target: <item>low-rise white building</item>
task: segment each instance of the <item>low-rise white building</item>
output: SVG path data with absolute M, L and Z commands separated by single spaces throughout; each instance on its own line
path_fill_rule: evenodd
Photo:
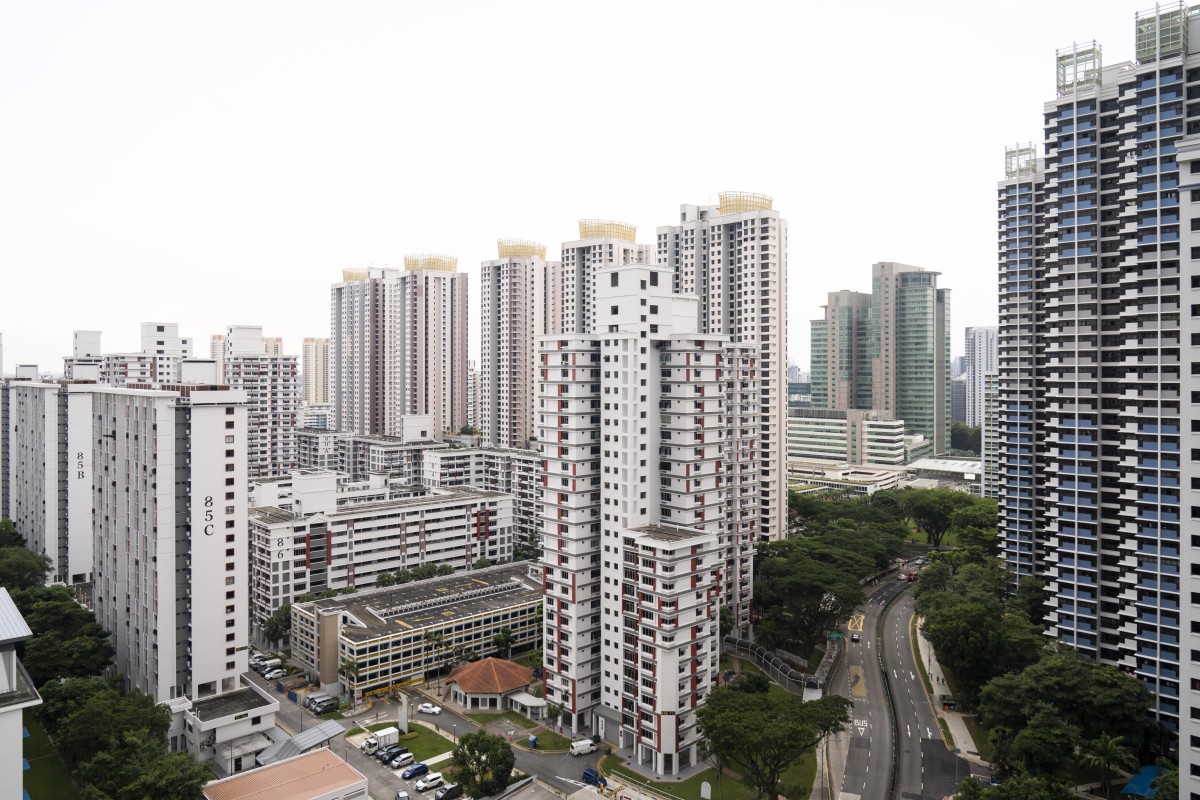
M 822 461 L 891 467 L 901 467 L 906 461 L 904 421 L 894 419 L 886 412 L 852 409 L 792 409 L 788 417 L 788 459 L 803 461 Z
M 23 773 L 25 769 L 22 756 L 24 735 L 23 714 L 24 709 L 40 705 L 42 701 L 16 654 L 17 644 L 32 638 L 32 633 L 7 591 L 0 586 L 0 800 L 23 800 Z
M 292 605 L 292 659 L 325 690 L 359 700 L 363 694 L 380 693 L 422 678 L 428 673 L 451 665 L 455 648 L 483 655 L 496 651 L 492 639 L 503 628 L 509 628 L 513 638 L 511 648 L 518 650 L 541 643 L 540 613 L 542 590 L 541 577 L 530 577 L 528 563 L 522 562 Z M 426 636 L 435 633 L 444 642 L 439 647 Z
M 288 497 L 278 497 L 275 503 L 250 509 L 252 615 L 256 629 L 278 608 L 306 594 L 375 586 L 380 575 L 427 564 L 447 565 L 459 570 L 469 567 L 481 558 L 500 563 L 511 559 L 514 548 L 512 496 L 468 487 L 423 489 L 380 478 L 366 483 L 340 481 L 338 473 L 309 470 L 294 472 Z M 278 490 L 284 483 L 269 483 L 254 495 L 266 499 L 268 489 Z
M 256 755 L 275 744 L 269 734 L 281 735 L 275 728 L 275 716 L 280 706 L 278 700 L 252 684 L 246 687 L 187 704 L 183 709 L 184 735 L 187 751 L 200 762 L 212 761 L 212 767 L 218 776 L 232 775 L 254 768 Z

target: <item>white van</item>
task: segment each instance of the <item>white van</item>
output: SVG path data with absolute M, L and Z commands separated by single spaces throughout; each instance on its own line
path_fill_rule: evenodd
M 595 753 L 597 749 L 596 743 L 589 739 L 572 742 L 570 746 L 570 755 L 577 756 L 585 754 Z

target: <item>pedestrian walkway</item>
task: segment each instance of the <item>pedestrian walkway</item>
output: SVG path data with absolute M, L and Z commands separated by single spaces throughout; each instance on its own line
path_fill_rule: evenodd
M 933 693 L 929 699 L 935 715 L 945 721 L 953 741 L 946 743 L 947 747 L 958 752 L 964 758 L 979 765 L 988 766 L 987 762 L 979 757 L 978 749 L 964 720 L 962 712 L 945 710 L 937 697 L 950 692 L 940 665 L 937 661 L 933 646 L 928 641 L 920 632 L 919 619 L 914 617 L 915 622 L 913 627 L 917 632 L 916 640 L 919 651 L 918 656 L 926 668 Z

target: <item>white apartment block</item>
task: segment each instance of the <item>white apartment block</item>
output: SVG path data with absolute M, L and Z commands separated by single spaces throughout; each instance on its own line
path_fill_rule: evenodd
M 226 334 L 214 334 L 210 336 L 209 358 L 215 362 L 217 367 L 217 375 L 223 378 L 225 371 L 226 343 Z
M 395 435 L 404 415 L 429 415 L 436 435 L 449 431 L 458 432 L 467 422 L 468 275 L 457 271 L 457 260 L 449 256 L 422 254 L 405 256 L 405 270 L 399 274 L 387 308 L 396 334 L 389 340 L 394 347 L 390 363 L 396 379 L 388 408 L 389 425 L 385 433 Z
M 331 403 L 330 394 L 330 338 L 306 337 L 303 342 L 301 361 L 301 371 L 304 387 L 303 401 L 306 406 Z
M 465 487 L 428 490 L 378 478 L 366 483 L 345 482 L 345 475 L 328 471 L 298 470 L 280 488 L 267 485 L 254 492 L 255 507 L 250 510 L 252 613 L 256 630 L 279 606 L 292 603 L 296 597 L 351 587 L 373 587 L 380 573 L 412 568 L 422 564 L 440 564 L 464 570 L 483 557 L 494 562 L 511 560 L 513 544 L 512 497 L 503 494 Z
M 481 422 L 480 396 L 481 392 L 481 376 L 477 364 L 474 360 L 469 360 L 467 375 L 467 424 L 478 431 Z
M 158 361 L 155 356 L 142 353 L 109 353 L 102 356 L 100 367 L 100 383 L 113 386 L 143 385 L 156 383 L 156 377 L 159 373 Z
M 714 684 L 718 652 L 718 607 L 729 604 L 738 620 L 748 620 L 751 583 L 750 564 L 756 521 L 741 512 L 757 509 L 757 395 L 749 391 L 756 353 L 730 344 L 728 336 L 697 333 L 697 299 L 673 293 L 671 268 L 644 265 L 611 266 L 595 273 L 595 332 L 541 337 L 539 351 L 539 443 L 544 463 L 542 494 L 542 564 L 544 569 L 546 698 L 563 707 L 562 723 L 576 734 L 589 730 L 634 752 L 639 762 L 664 775 L 699 762 L 695 709 Z
M 331 303 L 330 383 L 338 430 L 349 433 L 395 435 L 404 415 L 430 415 L 438 439 L 445 430 L 459 430 L 467 421 L 467 274 L 458 272 L 456 258 L 438 255 L 406 255 L 404 269 L 344 270 L 342 283 L 333 284 Z
M 295 433 L 299 411 L 299 387 L 296 356 L 267 355 L 261 326 L 234 325 L 226 329 L 223 382 L 232 388 L 244 390 L 247 394 L 249 414 L 248 477 L 252 479 L 282 475 L 297 465 Z
M 103 358 L 101 343 L 102 335 L 100 331 L 92 331 L 78 330 L 73 332 L 72 355 L 64 359 L 64 377 L 68 380 L 98 380 Z
M 6 450 L 4 490 L 6 501 L 4 515 L 9 517 L 32 550 L 51 557 L 51 581 L 74 584 L 91 582 L 93 573 L 92 499 L 93 393 L 98 386 L 93 382 L 10 380 L 0 383 L 0 391 L 6 395 L 2 445 Z
M 416 482 L 427 488 L 438 487 L 467 486 L 508 494 L 513 497 L 514 527 L 515 542 L 536 544 L 539 540 L 541 525 L 540 517 L 541 489 L 540 475 L 542 459 L 538 451 L 497 448 L 461 448 L 427 447 L 421 454 L 416 470 Z
M 761 431 L 758 457 L 760 518 L 757 537 L 772 540 L 786 537 L 786 443 L 787 261 L 787 224 L 774 209 L 770 196 L 738 192 L 722 192 L 718 206 L 681 205 L 679 224 L 660 227 L 657 232 L 657 264 L 673 269 L 675 290 L 698 298 L 699 332 L 727 335 L 733 343 L 756 346 L 758 366 L 751 379 L 757 382 Z
M 998 371 L 998 326 L 990 327 L 968 327 L 965 331 L 964 375 L 966 379 L 966 424 L 973 427 L 981 427 L 985 425 L 986 396 L 985 377 L 988 373 Z
M 303 404 L 300 408 L 297 429 L 308 428 L 324 430 L 334 430 L 336 423 L 334 408 L 332 404 Z
M 554 294 L 561 298 L 561 324 L 557 330 L 564 333 L 590 333 L 596 331 L 596 272 L 603 267 L 637 263 L 651 263 L 653 256 L 651 245 L 636 244 L 636 226 L 615 221 L 595 219 L 582 219 L 578 221 L 580 239 L 561 243 L 561 270 L 558 289 Z M 554 333 L 554 329 L 547 328 L 547 334 Z
M 154 382 L 159 383 L 179 382 L 180 378 L 181 361 L 194 357 L 192 339 L 179 336 L 179 327 L 177 323 L 146 322 L 141 324 L 141 354 L 154 357 Z
M 792 409 L 788 417 L 788 462 L 828 462 L 840 464 L 901 468 L 907 461 L 904 421 L 892 419 L 883 412 L 853 409 Z
M 248 570 L 246 482 L 247 424 L 246 393 L 216 385 L 211 361 L 195 372 L 185 363 L 182 376 L 188 383 L 149 388 L 96 386 L 93 395 L 94 435 L 90 454 L 94 471 L 92 530 L 95 544 L 93 604 L 99 623 L 111 633 L 116 652 L 113 672 L 124 676 L 125 684 L 179 710 L 194 700 L 234 690 L 247 665 L 245 648 L 248 643 Z
M 999 416 L 1001 407 L 999 374 L 995 369 L 984 374 L 984 406 L 982 418 L 981 443 L 982 463 L 983 467 L 981 489 L 982 496 L 995 498 L 999 496 L 1000 430 L 1000 420 Z
M 550 307 L 561 302 L 562 263 L 545 261 L 545 245 L 514 239 L 500 239 L 498 243 L 498 259 L 483 262 L 481 266 L 482 286 L 480 391 L 478 414 L 483 445 L 492 447 L 527 448 L 534 435 L 534 391 L 537 336 L 558 332 L 561 321 L 549 312 Z M 557 289 L 558 293 L 552 298 L 547 293 Z

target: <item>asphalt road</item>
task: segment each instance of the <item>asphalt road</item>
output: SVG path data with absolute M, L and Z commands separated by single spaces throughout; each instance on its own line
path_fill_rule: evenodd
M 529 774 L 535 774 L 542 780 L 569 795 L 583 786 L 581 779 L 583 769 L 595 765 L 595 756 L 573 757 L 565 753 L 538 753 L 514 746 L 517 768 Z M 375 759 L 361 753 L 340 736 L 328 743 L 331 749 L 368 777 L 370 797 L 374 800 L 394 800 L 396 790 L 405 789 L 413 800 L 419 800 L 423 796 L 415 790 L 416 779 L 404 781 L 399 772 L 386 768 Z M 286 694 L 275 694 L 273 682 L 267 682 L 253 672 L 246 672 L 245 678 L 268 691 L 280 700 L 280 709 L 276 716 L 288 730 L 295 732 L 312 727 L 322 720 L 287 699 Z M 410 707 L 413 718 L 432 724 L 443 733 L 458 735 L 477 730 L 477 724 L 445 708 L 439 716 L 416 714 L 415 706 L 429 698 L 416 693 L 411 693 Z M 339 721 L 345 729 L 396 719 L 399 712 L 399 704 L 389 700 L 376 700 L 370 709 Z M 450 764 L 443 762 L 433 766 L 433 771 L 443 771 Z
M 941 800 L 954 794 L 960 782 L 971 774 L 970 763 L 953 753 L 946 745 L 924 688 L 914 654 L 914 643 L 910 634 L 910 623 L 914 613 L 914 600 L 909 592 L 898 599 L 889 610 L 885 625 L 884 639 L 887 649 L 888 678 L 894 698 L 898 721 L 897 758 L 897 788 L 899 797 L 909 800 Z
M 881 800 L 887 797 L 892 753 L 892 731 L 880 665 L 876 629 L 883 607 L 891 597 L 907 588 L 908 584 L 895 581 L 880 587 L 849 623 L 844 668 L 838 670 L 833 692 L 852 699 L 852 720 L 840 795 L 843 800 Z M 860 633 L 860 642 L 849 641 L 854 632 Z

